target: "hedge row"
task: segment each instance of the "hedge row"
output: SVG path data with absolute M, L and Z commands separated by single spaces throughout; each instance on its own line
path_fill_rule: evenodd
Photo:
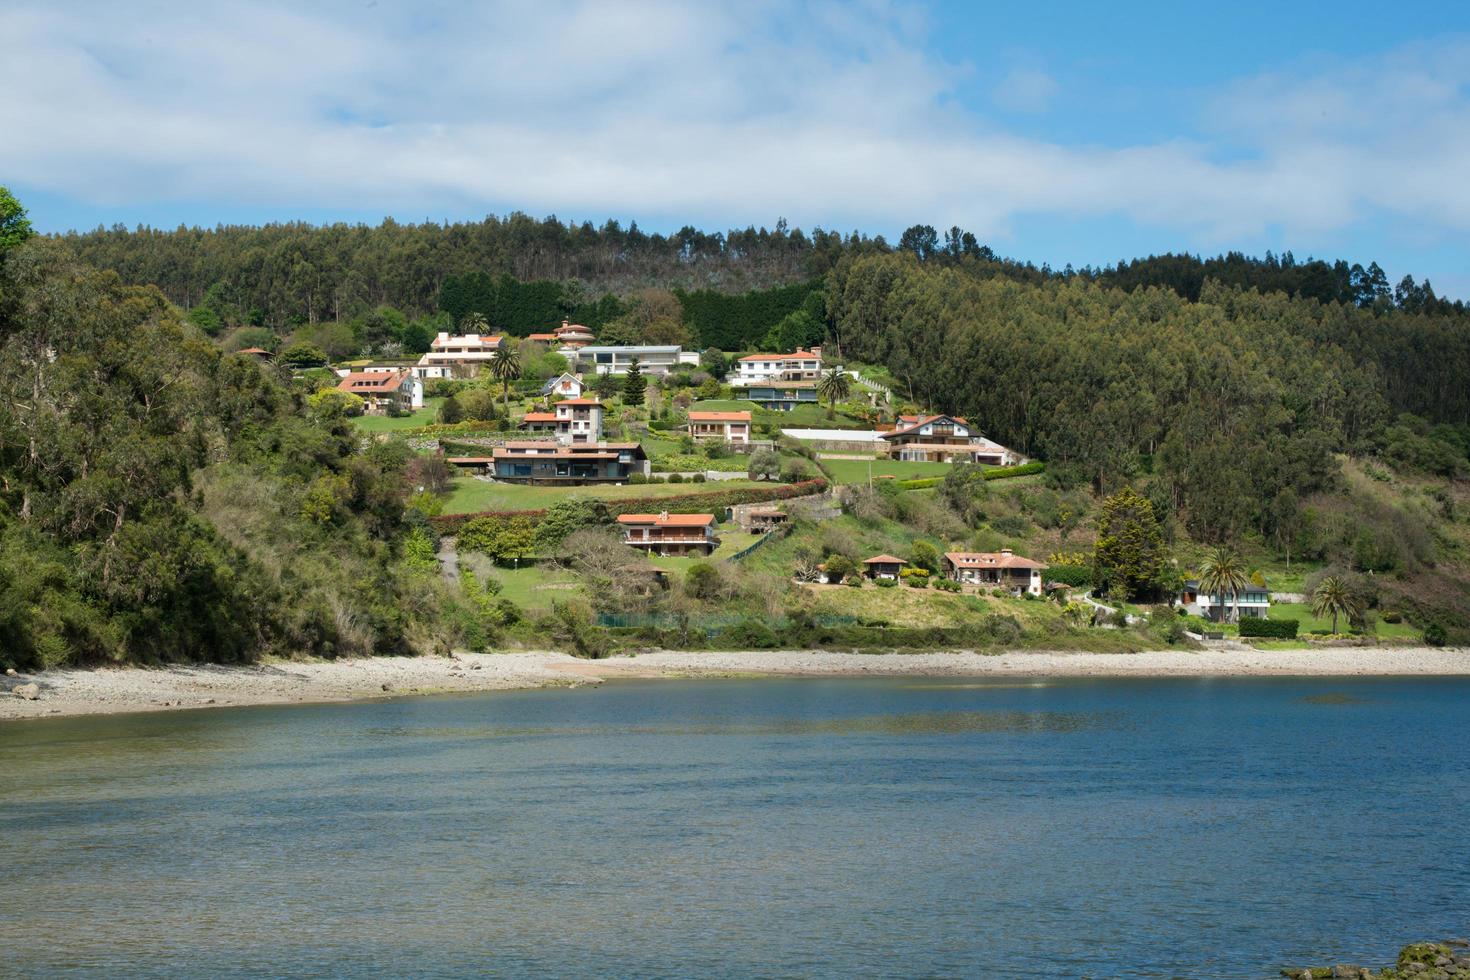
M 773 484 L 766 486 L 729 488 L 682 494 L 605 500 L 610 516 L 632 513 L 685 513 L 718 512 L 726 508 L 746 504 L 770 502 L 817 494 L 826 489 L 827 481 L 819 478 L 791 484 Z M 480 517 L 528 517 L 534 520 L 545 515 L 545 509 L 514 511 L 491 511 L 430 517 L 430 524 L 441 534 L 451 534 L 462 524 Z
M 985 471 L 983 478 L 988 481 L 1024 476 L 1044 472 L 1045 464 L 1041 462 L 1031 462 L 1011 467 L 995 467 Z M 904 490 L 915 490 L 931 488 L 943 483 L 944 477 L 930 477 L 897 481 L 897 486 Z
M 1254 617 L 1241 617 L 1239 621 L 1239 632 L 1242 637 L 1259 637 L 1285 639 L 1297 639 L 1299 628 L 1299 621 L 1295 619 L 1274 620 Z

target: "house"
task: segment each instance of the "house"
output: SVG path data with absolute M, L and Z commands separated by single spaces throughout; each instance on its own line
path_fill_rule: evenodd
M 527 412 L 517 425 L 518 429 L 528 433 L 537 434 L 541 433 L 554 435 L 557 431 L 558 418 L 556 412 Z
M 594 372 L 600 374 L 625 374 L 634 361 L 638 361 L 641 373 L 648 375 L 664 375 L 681 364 L 698 364 L 698 355 L 694 352 L 684 352 L 679 345 L 631 345 L 627 346 L 582 346 L 572 354 L 575 358 L 574 369 L 580 372 Z
M 423 385 L 410 369 L 395 371 L 358 371 L 349 373 L 336 385 L 337 389 L 363 398 L 366 414 L 383 414 L 389 411 L 391 406 L 404 412 L 423 407 Z
M 789 411 L 797 405 L 806 404 L 817 404 L 819 400 L 815 382 L 805 381 L 768 381 L 748 385 L 741 393 L 742 398 L 755 403 L 766 409 L 776 411 Z
M 790 517 L 780 509 L 768 506 L 755 506 L 743 508 L 731 508 L 736 512 L 735 517 L 742 530 L 748 533 L 764 534 L 784 526 Z
M 753 354 L 739 358 L 736 363 L 736 373 L 728 380 L 733 387 L 744 387 L 776 381 L 805 381 L 814 382 L 820 378 L 822 369 L 821 347 L 814 347 L 810 350 L 799 348 L 791 354 Z
M 947 578 L 958 583 L 1005 588 L 1018 594 L 1028 592 L 1038 596 L 1042 594 L 1042 570 L 1048 567 L 1045 563 L 1015 555 L 1011 549 L 1004 549 L 995 553 L 948 552 L 942 558 L 942 572 Z
M 559 376 L 548 380 L 542 387 L 540 394 L 544 397 L 569 398 L 581 398 L 584 392 L 583 382 L 575 375 L 568 373 L 564 373 Z
M 1238 608 L 1239 617 L 1256 618 L 1266 618 L 1269 612 L 1270 594 L 1267 586 L 1248 582 L 1237 596 L 1227 594 L 1222 597 L 1212 592 L 1203 591 L 1198 580 L 1190 580 L 1185 583 L 1178 596 L 1179 603 L 1187 613 L 1215 621 L 1234 619 Z
M 718 544 L 715 535 L 715 516 L 711 514 L 671 514 L 666 511 L 659 514 L 627 514 L 618 516 L 617 521 L 624 530 L 626 544 L 662 556 L 710 555 Z
M 595 443 L 602 437 L 604 408 L 599 399 L 573 398 L 555 402 L 556 430 L 557 441 L 563 444 Z
M 453 335 L 440 331 L 432 342 L 430 351 L 423 354 L 413 371 L 419 379 L 442 378 L 465 378 L 477 376 L 481 369 L 506 343 L 505 338 L 499 335 L 483 336 L 479 334 Z
M 690 410 L 688 414 L 687 430 L 691 437 L 701 440 L 720 440 L 732 445 L 748 446 L 750 442 L 751 428 L 751 413 L 747 411 L 706 411 Z
M 550 346 L 555 346 L 560 343 L 560 339 L 556 333 L 532 333 L 527 335 L 526 340 L 530 342 L 540 343 Z
M 563 444 L 553 440 L 511 441 L 492 450 L 492 474 L 496 480 L 515 483 L 575 485 L 603 483 L 626 483 L 633 474 L 649 475 L 650 467 L 646 454 L 638 443 L 592 443 Z
M 865 573 L 869 578 L 877 580 L 883 579 L 896 580 L 900 577 L 900 572 L 907 563 L 903 559 L 885 554 L 880 554 L 864 560 Z
M 963 418 L 947 415 L 900 416 L 897 424 L 891 431 L 879 433 L 890 458 L 912 461 L 947 462 L 967 462 L 1002 466 L 1011 465 L 1019 461 L 1019 457 L 1010 450 L 983 437 Z
M 564 319 L 559 327 L 554 329 L 553 334 L 559 344 L 564 347 L 580 348 L 591 344 L 595 339 L 593 331 L 588 327 L 578 324 L 571 324 L 568 320 Z

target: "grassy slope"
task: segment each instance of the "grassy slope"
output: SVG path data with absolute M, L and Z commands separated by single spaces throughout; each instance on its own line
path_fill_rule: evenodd
M 943 476 L 953 468 L 951 463 L 922 462 L 882 459 L 866 460 L 822 458 L 822 463 L 838 484 L 862 484 L 868 481 L 871 466 L 871 474 L 874 479 L 884 476 L 890 476 L 899 479 L 912 479 L 928 477 Z
M 359 416 L 353 420 L 356 427 L 365 432 L 378 433 L 425 426 L 436 422 L 439 405 L 443 399 L 434 398 L 425 400 L 425 405 L 408 415 L 395 418 L 383 416 Z
M 491 510 L 527 510 L 544 508 L 565 499 L 596 499 L 613 500 L 633 498 L 670 496 L 761 485 L 748 480 L 735 480 L 706 483 L 602 485 L 563 487 L 534 486 L 515 484 L 491 483 L 469 477 L 457 477 L 452 482 L 452 488 L 444 510 L 446 514 L 472 513 Z

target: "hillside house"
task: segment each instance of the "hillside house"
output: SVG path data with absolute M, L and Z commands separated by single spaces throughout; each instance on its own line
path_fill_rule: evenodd
M 357 371 L 348 373 L 337 385 L 337 390 L 357 395 L 363 399 L 365 412 L 372 415 L 385 414 L 392 408 L 405 412 L 423 407 L 423 385 L 410 369 L 393 371 Z
M 598 399 L 572 398 L 556 402 L 554 408 L 556 419 L 556 439 L 563 444 L 595 443 L 601 438 L 603 429 L 604 407 Z
M 1000 466 L 1012 465 L 1020 460 L 1016 453 L 982 436 L 963 418 L 946 415 L 900 416 L 897 425 L 891 430 L 879 434 L 890 458 L 911 461 L 944 462 L 966 462 Z
M 558 417 L 555 411 L 546 412 L 527 412 L 517 424 L 518 429 L 529 434 L 546 434 L 554 436 L 557 432 Z
M 807 381 L 772 381 L 752 384 L 744 388 L 741 394 L 742 398 L 755 403 L 766 409 L 774 411 L 789 411 L 798 405 L 809 404 L 817 404 L 819 400 L 815 382 Z
M 543 397 L 566 399 L 582 398 L 584 391 L 583 382 L 575 375 L 568 373 L 564 373 L 556 377 L 548 380 L 542 387 L 540 392 Z
M 688 414 L 687 430 L 690 436 L 698 441 L 718 440 L 734 446 L 748 446 L 751 440 L 751 413 L 747 411 L 703 411 L 691 410 Z
M 416 376 L 422 380 L 437 378 L 469 378 L 478 376 L 481 370 L 507 342 L 502 335 L 482 336 L 478 334 L 454 335 L 440 331 L 431 343 L 431 349 L 423 355 L 413 370 Z
M 1004 588 L 1017 594 L 1028 592 L 1038 596 L 1042 594 L 1042 570 L 1048 567 L 1045 563 L 1015 555 L 1010 548 L 994 553 L 946 552 L 942 561 L 942 573 L 951 580 L 963 584 Z
M 529 342 L 537 343 L 552 347 L 559 346 L 559 338 L 555 333 L 541 332 L 528 334 L 525 339 Z
M 864 573 L 867 577 L 876 580 L 884 579 L 895 580 L 899 579 L 902 570 L 906 563 L 903 559 L 888 554 L 881 554 L 863 560 Z
M 563 347 L 579 348 L 592 344 L 595 338 L 593 331 L 589 327 L 578 324 L 572 324 L 564 318 L 561 325 L 552 331 L 557 343 Z
M 698 355 L 694 352 L 684 352 L 679 345 L 589 346 L 581 347 L 575 351 L 575 369 L 581 373 L 592 372 L 599 374 L 625 374 L 635 360 L 639 363 L 641 373 L 652 376 L 662 376 L 682 364 L 698 364 Z
M 765 506 L 732 507 L 735 519 L 742 530 L 748 533 L 766 534 L 786 525 L 789 520 L 789 515 L 781 509 L 765 505 Z
M 635 473 L 648 476 L 650 465 L 646 454 L 638 443 L 593 443 L 563 444 L 554 440 L 512 441 L 493 449 L 491 472 L 496 480 L 515 483 L 573 485 L 609 483 L 623 484 Z
M 763 383 L 799 381 L 814 382 L 820 378 L 822 369 L 821 348 L 815 347 L 810 350 L 799 348 L 790 354 L 753 354 L 739 358 L 736 363 L 736 372 L 728 381 L 733 387 L 746 387 Z
M 627 514 L 618 516 L 617 521 L 624 530 L 625 544 L 661 556 L 685 556 L 694 555 L 707 556 L 713 552 L 718 543 L 715 534 L 715 518 L 713 514 L 673 514 L 663 512 L 659 514 Z
M 1226 595 L 1222 596 L 1204 590 L 1196 579 L 1185 582 L 1177 600 L 1187 613 L 1213 621 L 1236 620 L 1237 604 L 1240 618 L 1265 618 L 1269 615 L 1270 596 L 1268 586 L 1248 583 L 1237 596 Z

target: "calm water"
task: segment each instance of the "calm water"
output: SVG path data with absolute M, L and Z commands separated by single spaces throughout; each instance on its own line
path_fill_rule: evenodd
M 0 725 L 0 975 L 439 975 L 1267 977 L 1284 963 L 1388 959 L 1405 940 L 1470 933 L 1470 682 L 1437 680 L 974 682 L 890 680 L 639 681 L 600 688 L 333 706 L 251 709 Z

